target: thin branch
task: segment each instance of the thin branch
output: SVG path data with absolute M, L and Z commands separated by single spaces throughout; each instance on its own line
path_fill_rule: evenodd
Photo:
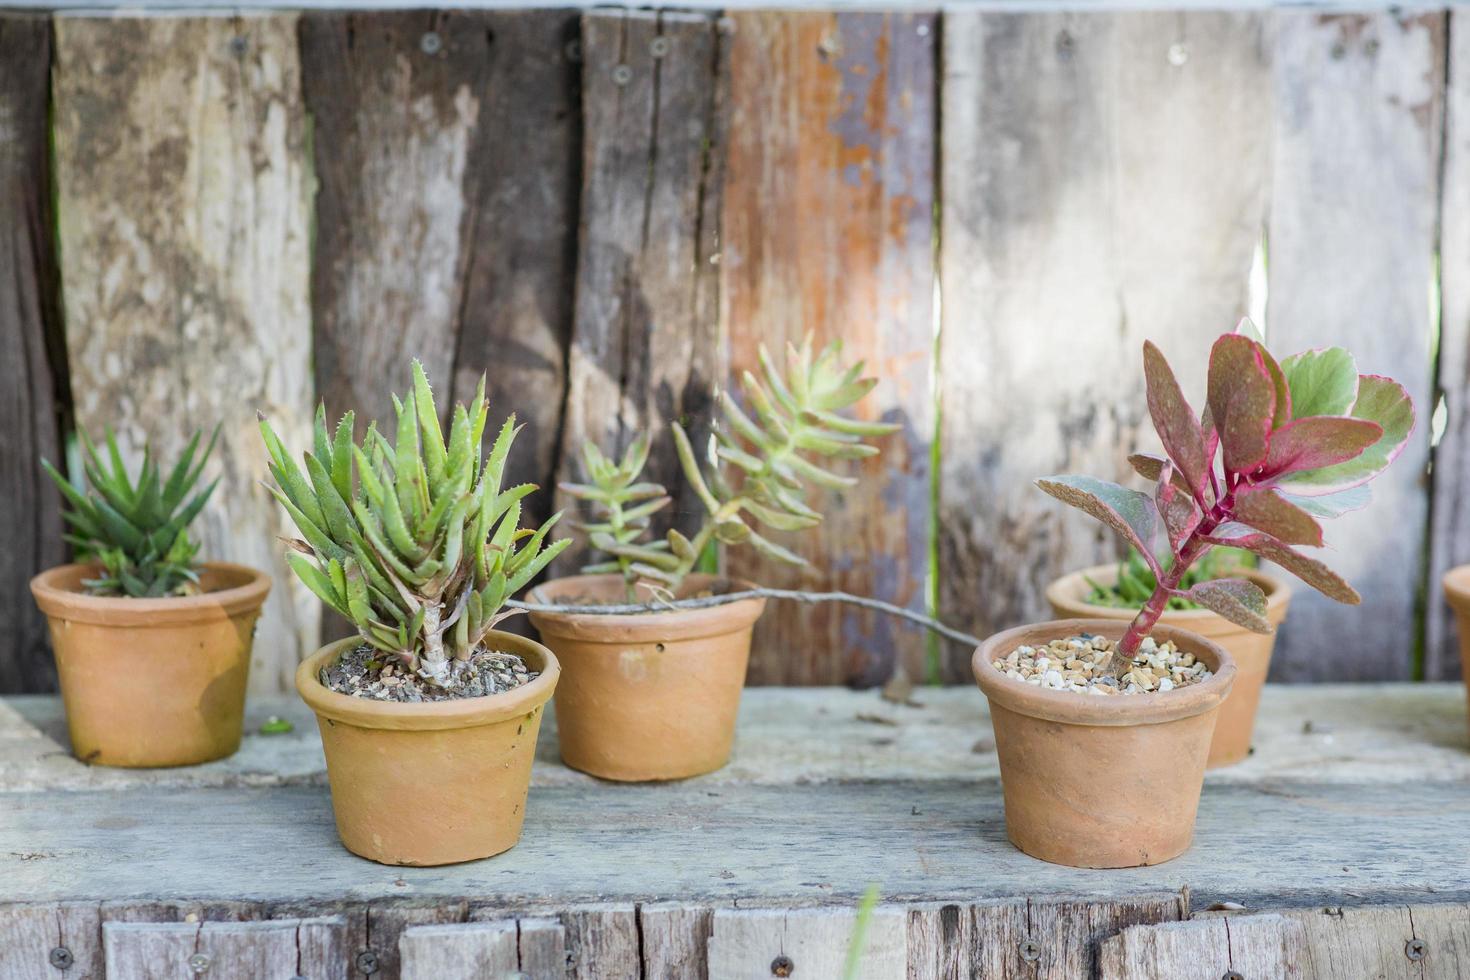
M 613 616 L 643 614 L 675 610 L 708 608 L 752 598 L 782 599 L 806 603 L 837 602 L 872 609 L 913 622 L 956 642 L 971 646 L 979 646 L 981 642 L 978 638 L 947 626 L 934 619 L 895 604 L 842 592 L 818 592 L 765 588 L 754 589 L 712 596 L 639 604 L 583 605 L 531 603 L 512 600 L 505 601 L 505 606 L 528 612 L 569 613 L 607 615 Z

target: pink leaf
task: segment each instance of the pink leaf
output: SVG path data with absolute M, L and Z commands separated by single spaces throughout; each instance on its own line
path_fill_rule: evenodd
M 1161 574 L 1153 549 L 1159 518 L 1157 507 L 1149 495 L 1102 480 L 1086 476 L 1066 475 L 1036 480 L 1036 485 L 1051 496 L 1085 512 L 1122 534 L 1143 556 L 1157 575 Z
M 1218 432 L 1225 470 L 1235 473 L 1250 472 L 1266 460 L 1276 405 L 1276 385 L 1256 343 L 1243 335 L 1228 334 L 1219 338 L 1212 349 L 1208 371 L 1208 403 L 1211 422 Z
M 1262 482 L 1298 472 L 1318 469 L 1356 459 L 1382 436 L 1383 430 L 1377 422 L 1346 417 L 1313 416 L 1295 420 L 1276 430 L 1272 435 L 1267 457 L 1254 479 Z
M 1193 586 L 1186 594 L 1188 599 L 1213 611 L 1233 623 L 1256 632 L 1270 634 L 1274 629 L 1266 617 L 1267 600 L 1261 589 L 1247 580 L 1226 578 L 1207 581 Z
M 1263 558 L 1276 563 L 1328 597 L 1346 604 L 1355 605 L 1361 602 L 1361 597 L 1348 583 L 1322 563 L 1295 550 L 1268 534 L 1255 532 L 1241 524 L 1233 523 L 1221 527 L 1205 540 L 1213 544 L 1246 549 Z
M 1181 492 L 1173 481 L 1176 475 L 1172 463 L 1164 463 L 1155 490 L 1155 502 L 1161 516 L 1172 554 L 1177 555 L 1181 548 L 1181 544 L 1197 527 L 1203 515 L 1190 495 Z
M 1207 475 L 1204 437 L 1202 429 L 1184 395 L 1171 368 L 1158 348 L 1151 341 L 1144 341 L 1144 363 L 1148 406 L 1153 423 L 1165 449 L 1195 496 L 1201 495 Z
M 1170 462 L 1167 458 L 1148 453 L 1133 453 L 1128 458 L 1129 463 L 1138 474 L 1152 483 L 1157 483 L 1163 470 L 1164 465 Z M 1191 494 L 1191 489 L 1182 476 L 1177 470 L 1172 473 L 1171 482 L 1177 489 L 1186 494 Z
M 1233 511 L 1237 520 L 1256 529 L 1267 533 L 1285 543 L 1320 547 L 1323 543 L 1322 528 L 1312 516 L 1270 488 L 1249 487 L 1236 493 Z

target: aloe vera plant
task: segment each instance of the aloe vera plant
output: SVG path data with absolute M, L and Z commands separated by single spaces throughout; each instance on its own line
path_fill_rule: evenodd
M 522 499 L 537 489 L 532 483 L 501 489 L 504 465 L 518 430 L 513 415 L 505 421 L 486 458 L 481 446 L 488 414 L 483 376 L 471 406 L 455 405 L 446 440 L 427 377 L 417 359 L 412 364 L 412 389 L 402 401 L 395 395 L 395 439 L 391 442 L 371 423 L 360 444 L 355 440 L 353 412 L 347 412 L 333 431 L 328 429 L 324 407 L 318 407 L 314 428 L 314 451 L 303 454 L 304 474 L 262 416 L 261 429 L 269 454 L 273 493 L 290 514 L 304 540 L 293 540 L 286 558 L 297 575 L 321 600 L 352 622 L 365 642 L 402 662 L 427 682 L 452 690 L 457 685 L 461 670 L 492 628 L 509 614 L 502 606 L 570 543 L 546 540 L 560 513 L 535 530 L 519 528 Z
M 1356 605 L 1361 598 L 1344 579 L 1296 547 L 1323 545 L 1321 521 L 1364 507 L 1370 500 L 1368 485 L 1404 448 L 1416 423 L 1412 400 L 1402 385 L 1386 377 L 1360 374 L 1350 352 L 1337 347 L 1305 351 L 1277 361 L 1249 321 L 1215 341 L 1209 359 L 1205 410 L 1196 417 L 1161 351 L 1145 341 L 1144 362 L 1149 412 L 1167 455 L 1130 455 L 1132 468 L 1155 485 L 1151 494 L 1087 476 L 1055 476 L 1036 481 L 1041 490 L 1111 526 L 1141 554 L 1158 584 L 1115 649 L 1106 671 L 1116 677 L 1126 668 L 1172 598 L 1185 598 L 1255 632 L 1270 633 L 1264 593 L 1253 583 L 1237 578 L 1210 579 L 1184 588 L 1184 575 L 1215 546 L 1238 547 L 1281 566 L 1335 601 Z
M 84 432 L 80 434 L 87 491 L 75 487 L 48 460 L 41 463 L 71 506 L 62 514 L 72 530 L 63 537 L 76 548 L 79 559 L 96 562 L 103 574 L 82 582 L 90 595 L 159 598 L 197 592 L 198 578 L 195 563 L 198 547 L 187 531 L 214 491 L 217 479 L 201 490 L 195 489 L 220 431 L 217 426 L 202 454 L 198 452 L 201 434 L 196 432 L 166 477 L 150 446 L 146 446 L 137 480 L 129 476 L 112 430 L 105 431 L 106 461 Z
M 582 447 L 586 483 L 563 483 L 562 490 L 595 506 L 598 520 L 582 525 L 594 547 L 608 557 L 584 568 L 587 573 L 621 572 L 629 586 L 646 579 L 676 590 L 712 541 L 728 545 L 749 544 L 765 556 L 788 564 L 805 565 L 807 560 L 756 530 L 795 531 L 817 526 L 823 515 L 805 501 L 809 485 L 838 489 L 854 486 L 858 480 L 822 469 L 811 457 L 859 460 L 879 451 L 862 440 L 895 432 L 897 425 L 856 420 L 839 414 L 863 398 L 878 382 L 862 376 L 864 363 L 843 367 L 840 341 L 814 353 L 810 336 L 799 346 L 787 345 L 785 375 L 778 371 L 763 344 L 759 351 L 761 377 L 745 371 L 740 381 L 755 417 L 748 415 L 727 390 L 718 395 L 724 425 L 716 427 L 703 468 L 684 428 L 675 422 L 671 427 L 681 470 L 706 512 L 693 539 L 672 528 L 658 541 L 645 540 L 650 518 L 671 499 L 660 484 L 638 481 L 650 448 L 647 434 L 639 435 L 616 463 L 590 442 Z
M 1125 609 L 1142 607 L 1157 587 L 1157 580 L 1147 561 L 1136 549 L 1130 549 L 1128 556 L 1117 565 L 1118 573 L 1114 582 L 1106 584 L 1087 579 L 1091 590 L 1086 599 L 1088 604 Z M 1183 575 L 1177 587 L 1185 591 L 1202 582 L 1231 577 L 1231 572 L 1255 566 L 1255 557 L 1248 552 L 1230 548 L 1216 548 L 1206 554 Z M 1194 610 L 1203 607 L 1178 595 L 1170 597 L 1165 609 L 1172 611 Z M 1159 558 L 1167 571 L 1172 555 Z

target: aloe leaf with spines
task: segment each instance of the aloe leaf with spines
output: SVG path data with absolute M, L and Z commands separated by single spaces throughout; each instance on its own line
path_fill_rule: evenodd
M 805 565 L 807 560 L 760 532 L 794 532 L 817 526 L 823 515 L 805 500 L 809 485 L 840 490 L 856 485 L 856 478 L 819 466 L 818 459 L 852 460 L 875 456 L 879 450 L 863 440 L 897 432 L 898 425 L 852 419 L 842 414 L 869 393 L 878 380 L 862 377 L 863 362 L 844 366 L 840 341 L 815 352 L 809 335 L 800 346 L 787 345 L 784 374 L 762 344 L 759 353 L 760 375 L 744 371 L 741 382 L 749 412 L 726 390 L 717 397 L 722 424 L 716 427 L 702 463 L 685 429 L 677 421 L 670 426 L 680 469 L 705 513 L 698 530 L 691 538 L 671 529 L 663 540 L 646 542 L 647 518 L 669 501 L 663 486 L 638 480 L 648 453 L 647 435 L 639 435 L 618 464 L 608 460 L 590 441 L 584 448 L 585 483 L 563 485 L 566 492 L 594 504 L 598 520 L 583 526 L 593 546 L 608 557 L 584 568 L 584 572 L 621 572 L 629 588 L 646 578 L 676 591 L 711 543 L 751 546 L 766 557 L 788 564 Z
M 56 484 L 70 507 L 62 513 L 70 529 L 63 538 L 75 547 L 78 558 L 98 564 L 102 575 L 82 581 L 88 594 L 155 599 L 198 592 L 197 547 L 187 530 L 213 494 L 219 479 L 198 490 L 204 467 L 218 440 L 218 425 L 200 454 L 201 433 L 195 432 L 165 477 L 151 446 L 146 445 L 136 479 L 129 474 L 113 431 L 105 430 L 106 458 L 84 432 L 78 433 L 82 450 L 81 467 L 86 482 L 77 487 L 46 459 L 40 463 Z
M 521 500 L 536 489 L 531 484 L 502 489 L 503 468 L 518 429 L 512 415 L 501 429 L 486 458 L 481 443 L 488 414 L 483 377 L 471 405 L 455 405 L 446 436 L 423 365 L 412 363 L 412 389 L 401 399 L 395 396 L 392 443 L 370 424 L 360 443 L 354 438 L 355 413 L 346 412 L 334 431 L 328 429 L 324 408 L 317 410 L 312 452 L 303 453 L 304 474 L 262 415 L 260 424 L 275 484 L 269 489 L 287 509 L 303 537 L 289 542 L 288 562 L 305 585 L 325 603 L 352 622 L 362 640 L 384 654 L 395 657 L 429 683 L 452 690 L 460 674 L 455 665 L 468 661 L 493 627 L 514 612 L 503 605 L 571 542 L 546 540 L 560 513 L 536 528 L 520 528 Z
M 1277 361 L 1248 320 L 1213 344 L 1208 364 L 1206 408 L 1196 417 L 1163 355 L 1151 342 L 1144 342 L 1144 363 L 1149 412 L 1167 455 L 1135 454 L 1128 459 L 1136 471 L 1155 486 L 1148 494 L 1089 477 L 1059 476 L 1036 481 L 1042 490 L 1112 526 L 1135 547 L 1156 583 L 1105 668 L 1114 677 L 1123 672 L 1172 599 L 1186 599 L 1251 630 L 1270 633 L 1264 594 L 1252 581 L 1226 577 L 1186 583 L 1191 568 L 1217 546 L 1235 547 L 1277 564 L 1329 597 L 1351 605 L 1361 601 L 1350 585 L 1321 562 L 1296 548 L 1323 545 L 1321 521 L 1364 506 L 1368 500 L 1367 484 L 1394 460 L 1407 443 L 1416 421 L 1412 401 L 1403 386 L 1387 377 L 1359 374 L 1352 354 L 1340 348 L 1308 351 Z

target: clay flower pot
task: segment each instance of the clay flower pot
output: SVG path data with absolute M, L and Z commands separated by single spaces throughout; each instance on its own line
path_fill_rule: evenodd
M 1451 569 L 1443 575 L 1442 582 L 1447 600 L 1456 617 L 1459 636 L 1463 676 L 1470 685 L 1470 565 L 1463 565 Z
M 361 641 L 356 636 L 322 647 L 299 666 L 295 677 L 298 691 L 318 717 L 337 827 L 343 845 L 358 855 L 389 865 L 442 865 L 489 857 L 514 847 L 521 834 L 536 742 L 545 705 L 558 684 L 559 662 L 542 644 L 511 634 L 493 630 L 485 635 L 487 646 L 519 655 L 538 678 L 502 694 L 429 703 L 383 702 L 336 693 L 320 683 L 319 672 L 343 652 L 355 648 Z
M 764 599 L 749 599 L 709 608 L 614 616 L 592 614 L 531 612 L 530 619 L 564 665 L 565 676 L 555 698 L 561 757 L 568 766 L 601 778 L 622 781 L 676 780 L 718 770 L 728 761 L 733 744 L 738 707 L 746 673 L 753 626 L 765 607 Z M 626 601 L 623 580 L 618 574 L 560 578 L 532 589 L 530 602 L 617 603 Z M 680 594 L 696 594 L 723 580 L 697 573 L 686 578 Z
M 1150 634 L 1158 641 L 1171 641 L 1206 664 L 1214 674 L 1208 680 L 1169 692 L 1101 697 L 1046 689 L 1009 678 L 992 665 L 1020 645 L 1042 645 L 1084 632 L 1120 640 L 1127 624 L 1112 620 L 1060 620 L 1017 628 L 991 636 L 975 652 L 972 669 L 989 702 L 1000 767 L 1008 838 L 1023 852 L 1049 862 L 1077 867 L 1116 868 L 1157 864 L 1180 855 L 1190 845 L 1214 724 L 1237 673 L 1229 654 L 1213 642 L 1185 630 L 1159 625 Z
M 232 755 L 241 742 L 244 703 L 255 623 L 271 585 L 268 575 L 246 566 L 208 562 L 200 567 L 201 595 L 151 599 L 91 596 L 83 592 L 82 580 L 99 574 L 94 565 L 70 564 L 45 571 L 31 580 L 32 594 L 48 621 L 73 751 L 83 762 L 122 767 L 160 767 L 198 764 Z
M 1166 611 L 1160 621 L 1164 625 L 1182 628 L 1217 643 L 1230 654 L 1237 668 L 1236 682 L 1220 713 L 1208 760 L 1209 768 L 1235 764 L 1248 756 L 1261 692 L 1267 677 L 1276 634 L 1259 634 L 1234 624 L 1207 609 Z M 1087 579 L 1105 586 L 1115 583 L 1118 572 L 1116 564 L 1099 565 L 1054 580 L 1045 593 L 1054 613 L 1059 619 L 1072 618 L 1112 619 L 1127 622 L 1133 619 L 1137 611 L 1096 605 L 1085 602 L 1092 589 Z M 1231 574 L 1253 581 L 1267 596 L 1266 618 L 1278 629 L 1285 620 L 1292 593 L 1289 584 L 1280 578 L 1255 569 L 1243 569 Z

